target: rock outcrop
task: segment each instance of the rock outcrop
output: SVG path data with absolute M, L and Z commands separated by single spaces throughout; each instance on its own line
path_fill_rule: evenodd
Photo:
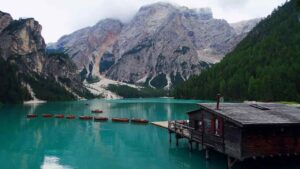
M 46 45 L 43 38 L 42 39 L 41 32 L 42 28 L 40 24 L 32 18 L 27 19 L 23 19 L 11 21 L 10 24 L 3 29 L 0 35 L 0 56 L 6 60 L 9 58 L 13 58 L 19 60 L 21 59 L 25 64 L 19 66 L 24 70 L 32 70 L 36 72 L 41 72 L 43 68 L 43 64 Z
M 48 49 L 63 49 L 70 55 L 72 59 L 80 70 L 85 70 L 86 72 L 85 76 L 87 77 L 92 74 L 98 76 L 100 73 L 99 64 L 102 56 L 106 51 L 110 49 L 115 42 L 118 37 L 123 25 L 120 21 L 112 19 L 105 19 L 96 24 L 95 26 L 82 29 L 75 32 L 69 35 L 64 36 L 60 38 L 58 42 L 49 46 L 48 45 Z
M 80 77 L 78 73 L 78 69 L 71 59 L 66 55 L 59 53 L 46 54 L 46 45 L 41 34 L 42 26 L 32 18 L 13 20 L 10 15 L 0 11 L 0 56 L 3 61 L 10 65 L 16 67 L 16 75 L 20 84 L 26 89 L 32 89 L 35 97 L 42 100 L 70 99 L 83 97 L 88 92 L 83 86 L 80 80 Z M 30 90 L 26 93 L 32 93 Z
M 233 27 L 237 34 L 246 34 L 252 30 L 257 24 L 259 22 L 263 19 L 260 18 L 256 18 L 254 19 L 243 21 L 238 22 L 229 24 Z
M 6 13 L 0 11 L 0 32 L 2 32 L 2 30 L 6 28 L 12 21 L 13 19 L 10 14 Z

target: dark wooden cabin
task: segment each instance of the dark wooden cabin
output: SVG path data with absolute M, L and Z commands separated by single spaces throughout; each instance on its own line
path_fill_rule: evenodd
M 236 160 L 242 161 L 249 158 L 284 156 L 298 155 L 300 152 L 300 109 L 281 104 L 270 104 L 266 103 L 262 104 L 230 103 L 222 103 L 219 108 L 214 104 L 204 103 L 206 104 L 199 104 L 200 108 L 199 109 L 188 113 L 189 121 L 185 122 L 181 121 L 169 121 L 169 134 L 176 133 L 177 143 L 179 138 L 187 138 L 189 141 L 192 148 L 193 143 L 201 145 L 206 150 L 213 150 L 228 155 L 228 166 L 231 167 Z

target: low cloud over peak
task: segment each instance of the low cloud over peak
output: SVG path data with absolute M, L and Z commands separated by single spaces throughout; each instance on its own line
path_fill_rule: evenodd
M 190 8 L 200 8 L 207 7 L 211 8 L 215 18 L 220 18 L 225 19 L 229 22 L 236 22 L 241 20 L 245 20 L 253 18 L 264 17 L 271 13 L 273 9 L 286 1 L 287 0 L 267 0 L 263 1 L 259 0 L 203 0 L 164 0 L 160 1 L 154 0 L 88 0 L 84 1 L 80 0 L 63 0 L 65 1 L 57 0 L 29 0 L 25 1 L 15 0 L 10 0 L 1 3 L 1 10 L 10 13 L 14 18 L 25 17 L 33 17 L 43 25 L 43 34 L 47 42 L 53 42 L 63 35 L 70 33 L 78 29 L 96 24 L 100 19 L 111 18 L 118 19 L 125 23 L 129 21 L 142 6 L 159 2 L 170 3 L 174 5 L 183 6 Z

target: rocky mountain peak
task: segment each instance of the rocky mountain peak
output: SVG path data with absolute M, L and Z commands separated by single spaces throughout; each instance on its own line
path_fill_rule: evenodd
M 184 12 L 184 16 L 187 17 L 194 17 L 201 20 L 206 20 L 213 19 L 213 14 L 211 8 L 196 8 L 194 9 L 188 9 Z
M 173 85 L 179 82 L 187 79 L 192 75 L 199 74 L 203 70 L 220 61 L 224 55 L 232 50 L 255 24 L 250 25 L 246 30 L 247 21 L 241 31 L 235 30 L 227 21 L 213 18 L 212 10 L 208 8 L 190 9 L 186 7 L 174 5 L 169 3 L 159 2 L 141 7 L 131 21 L 125 24 L 118 23 L 118 21 L 104 20 L 99 22 L 93 27 L 88 27 L 61 38 L 56 44 L 63 48 L 73 59 L 81 71 L 81 74 L 88 78 L 102 75 L 114 80 L 161 88 L 169 88 Z
M 41 37 L 42 26 L 36 21 L 32 17 L 27 19 L 23 19 L 15 20 L 11 21 L 9 25 L 1 32 L 0 37 L 1 41 L 0 42 L 0 56 L 4 58 L 5 60 L 11 57 L 25 57 L 23 58 L 19 58 L 25 61 L 26 65 L 23 65 L 29 67 L 37 72 L 41 72 L 43 65 L 42 63 L 46 45 L 42 36 Z
M 139 12 L 153 10 L 174 10 L 179 8 L 180 7 L 175 4 L 173 4 L 165 2 L 155 2 L 157 3 L 153 3 L 148 5 L 142 6 L 139 10 Z
M 262 20 L 262 18 L 257 18 L 249 20 L 248 20 L 236 22 L 234 23 L 229 24 L 233 27 L 237 34 L 241 34 L 245 32 L 250 32 L 251 30 L 256 24 Z
M 64 98 L 69 99 L 77 98 L 88 93 L 81 82 L 80 77 L 77 71 L 78 69 L 71 59 L 66 54 L 58 52 L 50 53 L 51 52 L 46 53 L 46 45 L 41 34 L 42 28 L 38 21 L 37 21 L 32 18 L 13 20 L 9 14 L 0 13 L 0 23 L 2 30 L 0 33 L 0 61 L 3 63 L 8 65 L 8 67 L 13 66 L 13 72 L 2 72 L 4 76 L 3 81 L 6 83 L 16 83 L 17 87 L 22 91 L 15 95 L 20 95 L 21 100 L 34 99 L 44 99 L 42 100 L 60 99 Z M 14 78 L 18 80 L 12 82 L 5 80 Z
M 109 29 L 114 26 L 117 25 L 123 25 L 123 24 L 120 20 L 112 18 L 107 18 L 102 20 L 101 20 L 95 25 L 92 27 L 102 27 L 104 29 Z
M 109 51 L 112 46 L 115 42 L 121 31 L 123 27 L 123 23 L 117 19 L 110 19 L 105 19 L 98 22 L 98 23 L 91 27 L 84 28 L 73 33 L 69 35 L 66 35 L 59 39 L 57 43 L 49 45 L 47 49 L 62 49 L 66 50 L 73 60 L 79 69 L 79 70 L 83 72 L 82 75 L 87 78 L 92 74 L 99 77 L 100 71 L 99 67 L 101 56 L 107 51 Z M 89 68 L 93 66 L 93 69 Z
M 2 30 L 6 28 L 10 23 L 13 19 L 10 14 L 0 11 L 0 32 L 2 32 Z
M 187 17 L 193 17 L 204 20 L 212 19 L 213 18 L 213 14 L 211 8 L 195 8 L 191 9 L 187 7 L 169 3 L 165 2 L 158 2 L 156 3 L 141 7 L 136 16 L 143 15 L 147 14 L 147 17 L 151 17 L 151 14 L 154 14 L 158 12 L 160 13 L 164 13 L 179 12 L 183 14 Z

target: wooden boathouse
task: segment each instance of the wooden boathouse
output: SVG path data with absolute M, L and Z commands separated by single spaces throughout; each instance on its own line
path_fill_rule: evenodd
M 255 159 L 260 158 L 280 156 L 290 156 L 300 154 L 300 109 L 281 104 L 264 103 L 260 104 L 232 103 L 224 103 L 220 104 L 201 103 L 199 109 L 187 113 L 189 118 L 189 121 L 168 121 L 168 128 L 170 135 L 170 143 L 171 141 L 171 135 L 175 133 L 176 139 L 176 143 L 178 146 L 178 139 L 184 138 L 188 140 L 191 150 L 194 142 L 197 146 L 201 145 L 203 150 L 206 150 L 206 157 L 207 159 L 209 150 L 213 150 L 227 155 L 228 159 L 228 167 L 231 168 L 236 161 L 242 161 L 251 158 Z

